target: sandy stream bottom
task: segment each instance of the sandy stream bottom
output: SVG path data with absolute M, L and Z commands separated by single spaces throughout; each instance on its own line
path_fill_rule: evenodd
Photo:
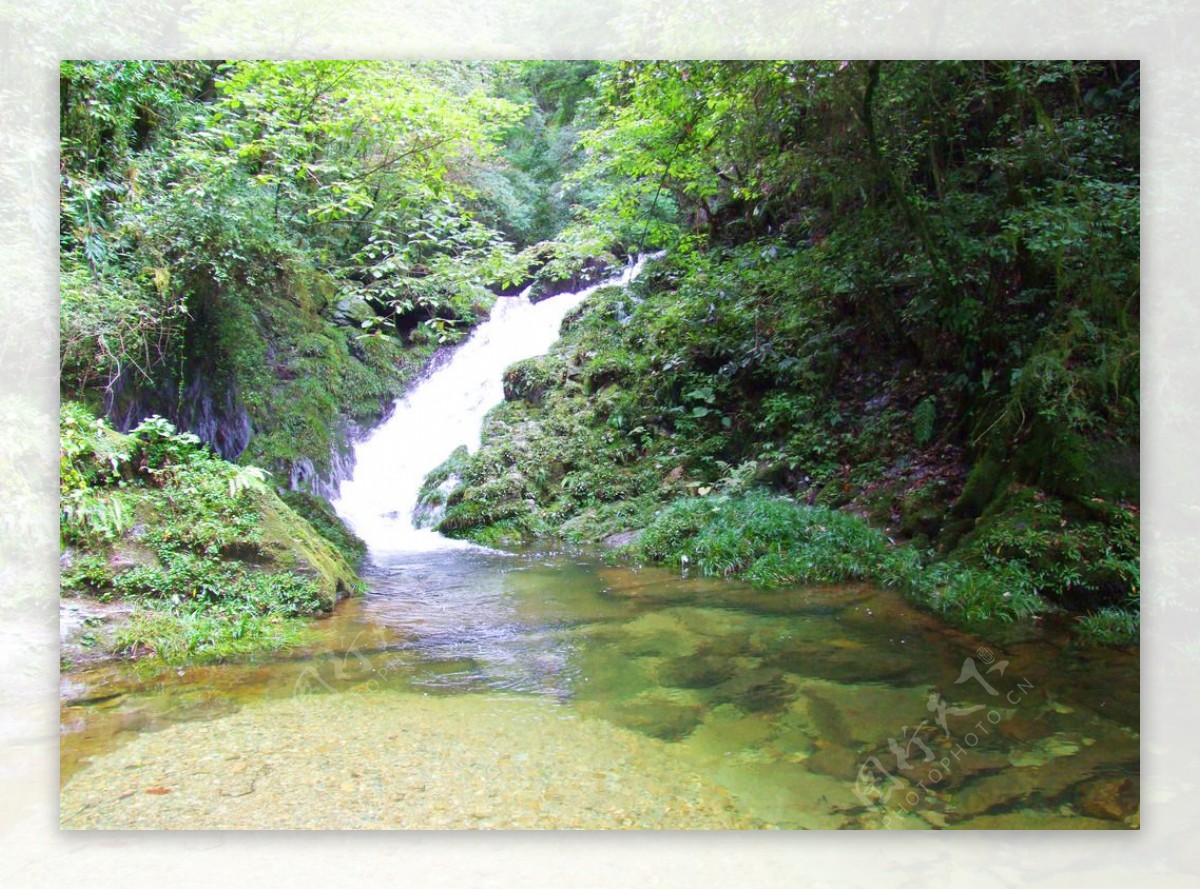
M 61 825 L 70 829 L 733 829 L 765 827 L 737 811 L 727 792 L 692 771 L 661 741 L 593 719 L 582 718 L 553 702 L 506 696 L 461 695 L 437 697 L 385 691 L 364 691 L 267 701 L 213 721 L 176 724 L 157 732 L 142 733 L 115 751 L 98 757 L 68 782 L 61 795 Z

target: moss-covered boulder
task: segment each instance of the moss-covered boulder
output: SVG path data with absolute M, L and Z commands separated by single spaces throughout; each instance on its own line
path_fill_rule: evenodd
M 226 462 L 160 417 L 147 419 L 129 435 L 120 434 L 76 405 L 65 405 L 62 420 L 62 535 L 64 551 L 62 582 L 63 594 L 128 605 L 129 626 L 113 635 L 114 651 L 136 655 L 155 654 L 170 660 L 245 655 L 294 643 L 303 636 L 303 617 L 330 611 L 339 598 L 355 590 L 359 582 L 351 562 L 338 546 L 278 496 L 263 471 Z M 332 528 L 337 521 L 330 510 L 322 523 Z
M 264 567 L 272 570 L 293 572 L 309 579 L 317 586 L 323 609 L 330 609 L 338 599 L 354 590 L 358 576 L 343 554 L 305 519 L 285 504 L 273 491 L 260 492 L 258 508 L 261 516 L 261 536 L 258 544 Z

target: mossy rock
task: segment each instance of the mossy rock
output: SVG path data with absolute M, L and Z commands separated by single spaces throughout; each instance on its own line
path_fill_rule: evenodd
M 354 534 L 326 500 L 317 495 L 302 491 L 288 491 L 280 494 L 284 503 L 306 520 L 317 532 L 334 546 L 350 564 L 355 565 L 366 555 L 366 544 Z
M 437 527 L 438 532 L 454 537 L 461 537 L 470 530 L 527 515 L 531 509 L 529 504 L 523 500 L 509 498 L 493 500 L 485 499 L 477 490 L 468 491 L 457 501 L 451 498 L 445 515 Z
M 316 584 L 321 597 L 323 609 L 330 610 L 340 597 L 354 591 L 359 578 L 344 556 L 307 521 L 283 502 L 275 492 L 261 492 L 259 504 L 262 518 L 260 549 L 271 568 L 293 572 L 309 578 Z
M 470 454 L 465 446 L 458 446 L 446 460 L 427 475 L 418 494 L 418 508 L 435 508 L 461 501 L 463 492 L 461 480 L 470 461 Z
M 1001 488 L 1001 484 L 1005 476 L 1004 464 L 994 452 L 988 452 L 976 460 L 969 473 L 962 492 L 952 508 L 953 516 L 971 519 L 982 515 Z
M 510 366 L 504 373 L 502 380 L 504 397 L 507 402 L 523 401 L 536 406 L 541 406 L 544 402 L 547 394 L 553 387 L 561 385 L 566 373 L 565 363 L 560 358 L 553 356 L 541 356 L 520 361 Z

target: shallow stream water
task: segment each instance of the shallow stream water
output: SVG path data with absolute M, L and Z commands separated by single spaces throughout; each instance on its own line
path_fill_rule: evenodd
M 1120 828 L 1135 824 L 1139 752 L 1136 657 L 1106 650 L 1071 650 L 1051 631 L 1033 630 L 990 639 L 951 631 L 886 592 L 854 586 L 763 592 L 724 581 L 682 578 L 663 569 L 614 567 L 584 556 L 449 551 L 390 561 L 370 571 L 371 594 L 343 603 L 320 627 L 320 642 L 307 652 L 265 662 L 184 668 L 143 676 L 126 664 L 63 677 L 63 824 L 74 827 L 777 827 L 781 828 L 940 827 Z
M 359 446 L 354 478 L 345 484 L 337 508 L 371 547 L 367 595 L 340 603 L 332 616 L 315 622 L 316 642 L 306 649 L 250 663 L 169 668 L 118 663 L 62 676 L 62 825 L 75 828 L 1120 828 L 1138 826 L 1138 659 L 1134 653 L 1072 647 L 1066 629 L 1038 623 L 963 634 L 910 607 L 893 593 L 860 586 L 759 590 L 724 580 L 682 577 L 672 570 L 612 565 L 595 553 L 491 552 L 414 529 L 410 518 L 420 480 L 458 444 L 476 447 L 482 414 L 500 398 L 499 374 L 509 362 L 548 349 L 563 315 L 587 293 L 563 295 L 532 307 L 524 298 L 504 303 L 443 368 L 413 392 L 374 436 Z

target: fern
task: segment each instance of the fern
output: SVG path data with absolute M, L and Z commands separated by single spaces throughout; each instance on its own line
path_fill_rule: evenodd
M 64 526 L 64 532 L 68 538 L 86 538 L 95 536 L 107 540 L 115 540 L 131 526 L 131 515 L 128 507 L 118 495 L 101 496 L 87 490 L 76 489 L 62 496 L 60 508 Z
M 229 493 L 232 499 L 245 490 L 267 491 L 266 477 L 270 475 L 269 472 L 257 467 L 256 466 L 233 466 L 228 477 Z
M 935 396 L 928 396 L 915 406 L 912 417 L 913 423 L 914 438 L 918 447 L 923 447 L 931 441 L 937 416 Z

